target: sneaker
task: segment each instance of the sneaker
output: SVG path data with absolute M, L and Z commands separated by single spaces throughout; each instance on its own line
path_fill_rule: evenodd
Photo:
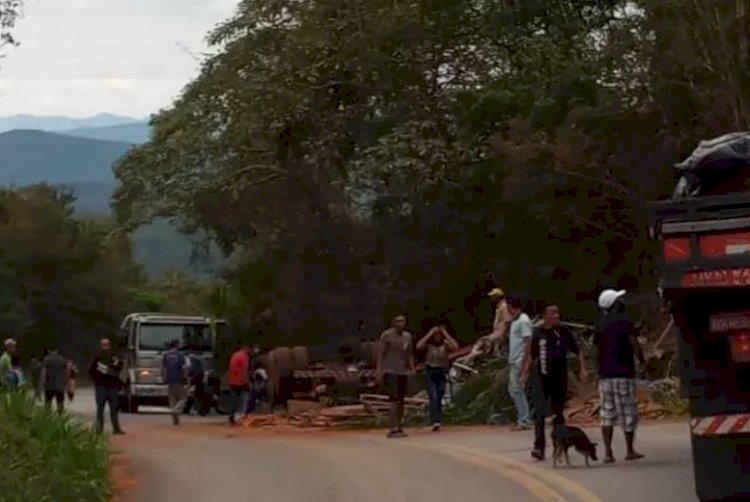
M 408 436 L 401 430 L 397 430 L 395 431 L 390 431 L 387 436 L 389 438 L 403 438 Z
M 545 460 L 545 456 L 543 451 L 538 449 L 535 449 L 531 451 L 531 458 L 537 461 L 543 461 Z
M 432 425 L 432 431 L 435 432 L 436 432 L 440 430 L 442 426 L 441 423 L 436 423 Z

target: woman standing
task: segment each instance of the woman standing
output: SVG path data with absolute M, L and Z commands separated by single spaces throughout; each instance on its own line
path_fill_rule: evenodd
M 444 324 L 438 324 L 429 331 L 417 344 L 417 351 L 425 350 L 425 373 L 428 387 L 430 419 L 433 431 L 438 431 L 442 425 L 442 402 L 446 387 L 447 373 L 450 365 L 449 360 L 449 353 L 458 349 L 458 343 L 449 334 Z

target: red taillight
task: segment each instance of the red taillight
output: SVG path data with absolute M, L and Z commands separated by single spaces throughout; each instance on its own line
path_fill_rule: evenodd
M 717 234 L 700 236 L 699 241 L 699 245 L 702 256 L 709 258 L 717 258 L 746 253 L 750 253 L 750 232 L 739 232 L 741 233 Z
M 729 338 L 730 341 L 732 358 L 736 363 L 750 363 L 750 332 L 742 332 L 731 334 Z
M 666 263 L 671 263 L 688 260 L 691 256 L 690 238 L 684 237 L 678 238 L 669 238 L 664 241 L 664 255 Z

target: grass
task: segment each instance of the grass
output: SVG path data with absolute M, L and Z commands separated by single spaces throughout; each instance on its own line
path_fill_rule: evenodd
M 0 393 L 0 502 L 106 502 L 110 489 L 108 478 L 109 460 L 109 449 L 105 438 L 84 427 L 68 415 L 60 416 L 35 403 L 25 394 L 18 392 Z

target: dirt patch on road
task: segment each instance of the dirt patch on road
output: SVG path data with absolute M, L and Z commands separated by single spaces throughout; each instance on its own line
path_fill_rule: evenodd
M 126 457 L 121 452 L 114 450 L 111 456 L 110 465 L 110 478 L 112 485 L 113 493 L 111 498 L 112 502 L 124 502 L 132 491 L 138 486 L 138 482 Z

